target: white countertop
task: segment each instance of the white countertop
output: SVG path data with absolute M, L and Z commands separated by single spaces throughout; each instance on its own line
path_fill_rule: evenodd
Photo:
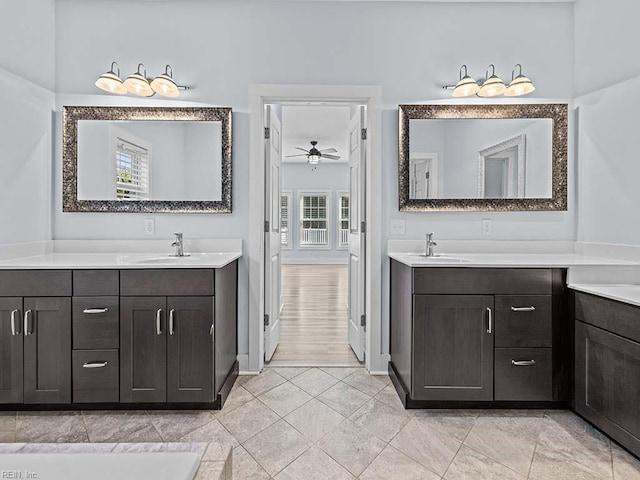
M 188 268 L 221 268 L 242 256 L 242 252 L 226 252 L 192 253 L 188 256 L 180 257 L 173 257 L 166 253 L 121 253 L 51 253 L 0 261 L 0 269 L 115 269 Z
M 637 262 L 585 256 L 573 253 L 482 253 L 478 254 L 464 253 L 444 253 L 428 258 L 416 253 L 393 253 L 389 252 L 388 256 L 410 267 L 431 267 L 498 268 L 513 268 L 517 267 L 530 268 L 566 268 L 578 266 L 582 267 L 587 266 L 637 265 Z
M 637 306 L 640 306 L 640 285 L 635 285 L 625 284 L 621 285 L 611 284 L 569 284 L 568 287 L 574 290 L 599 296 Z

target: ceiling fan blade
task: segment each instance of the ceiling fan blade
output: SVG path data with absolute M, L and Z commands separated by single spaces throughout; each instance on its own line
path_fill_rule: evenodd
M 307 153 L 309 153 L 309 150 L 304 149 L 300 147 L 294 147 L 297 149 L 303 151 Z
M 327 148 L 319 151 L 324 154 L 327 153 L 337 153 L 337 150 L 334 148 Z
M 333 155 L 322 154 L 320 158 L 334 160 L 338 160 L 342 157 Z
M 295 155 L 289 155 L 284 157 L 284 158 L 301 157 L 305 157 L 309 155 L 307 154 L 299 154 Z

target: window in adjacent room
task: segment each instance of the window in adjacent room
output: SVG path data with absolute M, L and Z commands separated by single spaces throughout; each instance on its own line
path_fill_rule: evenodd
M 281 243 L 282 247 L 289 249 L 291 248 L 291 231 L 290 227 L 291 223 L 291 191 L 282 191 L 281 195 L 280 212 L 280 221 Z
M 300 229 L 299 246 L 302 248 L 329 248 L 330 229 L 329 228 L 329 192 L 300 192 Z
M 338 192 L 338 236 L 339 234 L 338 243 L 338 248 L 344 248 L 348 247 L 349 233 L 349 194 L 346 192 Z

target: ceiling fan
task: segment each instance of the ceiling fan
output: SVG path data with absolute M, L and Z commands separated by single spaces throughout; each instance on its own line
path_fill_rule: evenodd
M 308 158 L 308 163 L 314 165 L 319 163 L 321 159 L 338 160 L 342 157 L 335 155 L 331 155 L 331 153 L 337 153 L 337 150 L 334 148 L 330 148 L 319 150 L 315 146 L 319 143 L 314 140 L 310 142 L 313 147 L 309 150 L 299 147 L 294 147 L 297 149 L 306 152 L 305 154 L 289 155 L 284 158 L 300 157 L 305 156 Z

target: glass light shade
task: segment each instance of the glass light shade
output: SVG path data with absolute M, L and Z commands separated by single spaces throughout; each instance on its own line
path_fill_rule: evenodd
M 314 165 L 318 164 L 320 160 L 320 156 L 318 155 L 310 155 L 308 158 L 309 163 L 313 165 Z
M 154 91 L 146 78 L 139 73 L 136 73 L 131 75 L 124 81 L 124 85 L 129 93 L 141 96 L 149 97 L 154 95 Z
M 169 97 L 179 97 L 179 90 L 176 84 L 170 76 L 166 74 L 162 74 L 157 77 L 151 82 L 151 88 L 158 94 L 162 96 Z
M 103 74 L 96 80 L 95 85 L 100 89 L 109 93 L 116 94 L 126 94 L 127 90 L 122 81 L 114 72 L 108 72 Z
M 493 75 L 486 80 L 478 92 L 477 95 L 481 97 L 492 97 L 504 94 L 506 90 L 506 87 L 503 81 L 497 76 Z
M 512 97 L 526 95 L 536 90 L 530 79 L 523 75 L 519 75 L 510 83 L 504 95 L 508 97 Z
M 476 94 L 480 89 L 480 88 L 476 81 L 471 77 L 467 75 L 460 80 L 456 85 L 451 96 L 456 97 L 465 97 Z

